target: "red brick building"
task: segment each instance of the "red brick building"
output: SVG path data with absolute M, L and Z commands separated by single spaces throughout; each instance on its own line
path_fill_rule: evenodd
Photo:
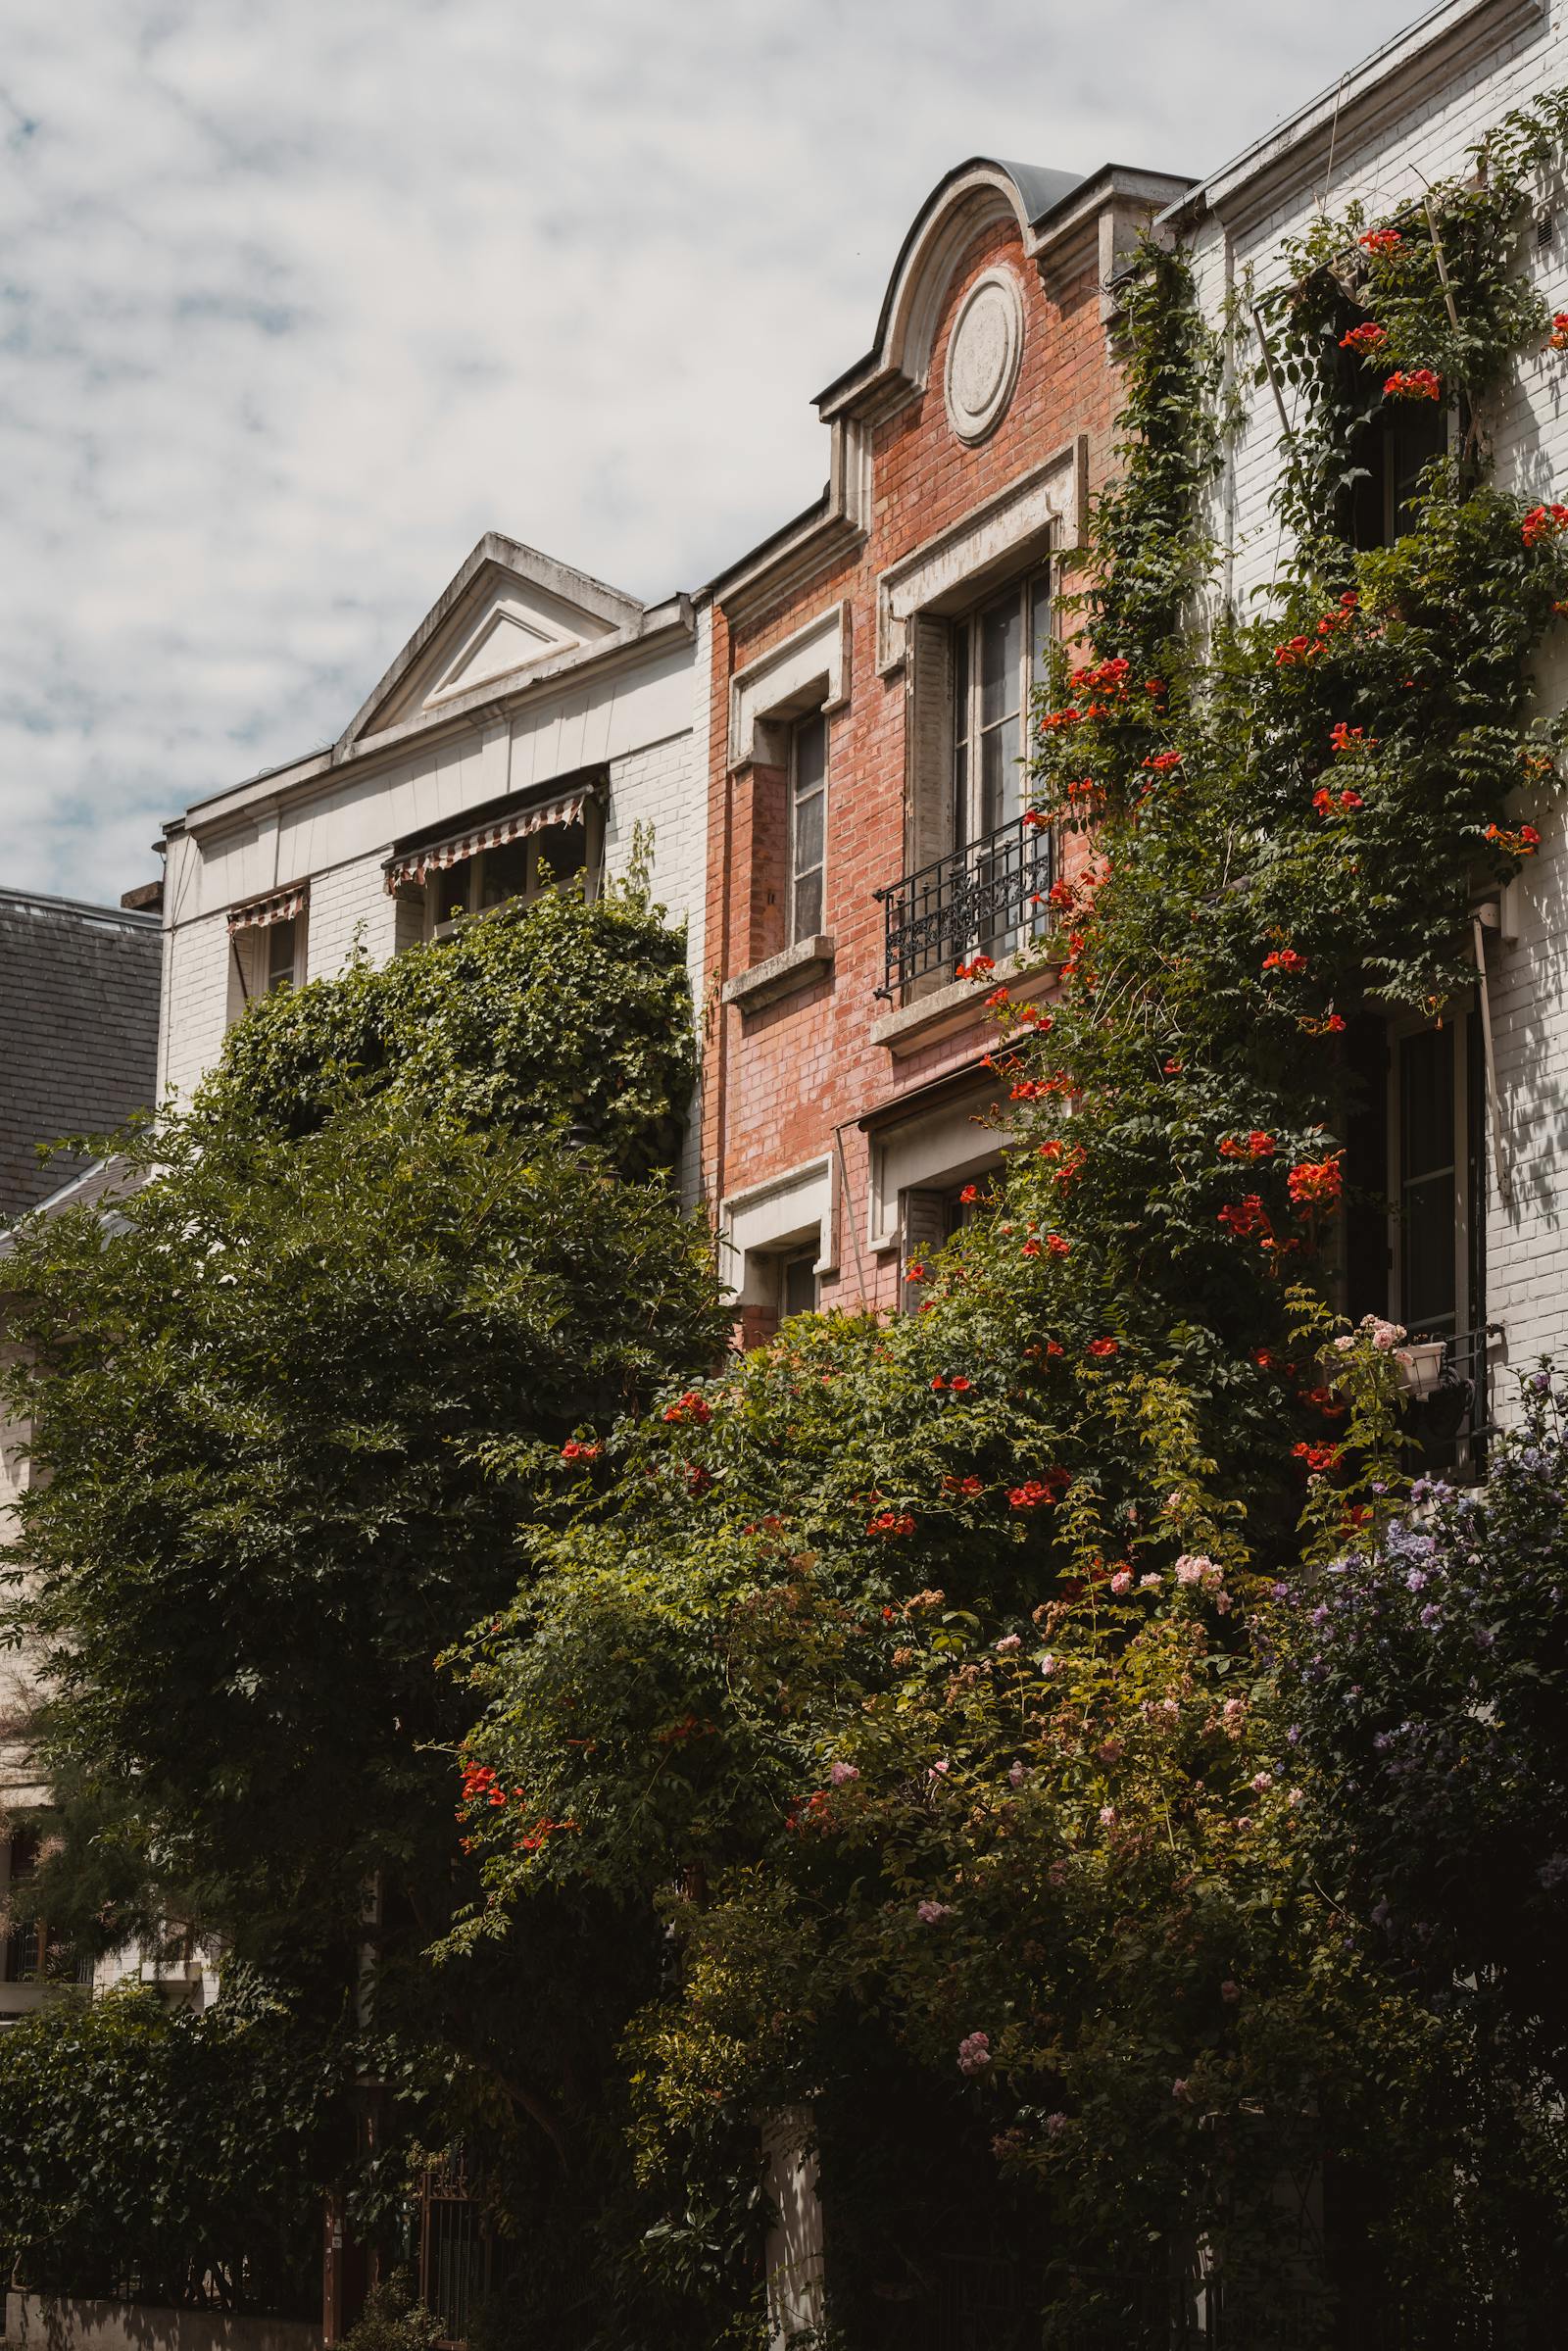
M 1112 167 L 1087 178 L 979 159 L 951 172 L 920 211 L 898 259 L 870 352 L 819 397 L 833 454 L 824 497 L 705 590 L 712 666 L 706 939 L 713 993 L 705 1056 L 702 1175 L 749 1337 L 811 1303 L 897 1305 L 906 1254 L 944 1237 L 962 1216 L 961 1191 L 997 1159 L 999 1088 L 980 1064 L 995 1034 L 981 1004 L 1027 942 L 1052 877 L 1050 835 L 1026 822 L 1022 766 L 1031 686 L 1052 621 L 1053 570 L 1108 462 L 1118 391 L 1113 352 L 1115 269 L 1146 222 L 1188 183 Z M 956 976 L 976 953 L 998 965 L 985 981 Z

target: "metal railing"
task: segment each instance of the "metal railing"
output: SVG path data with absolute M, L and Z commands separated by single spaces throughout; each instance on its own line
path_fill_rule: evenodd
M 1443 1355 L 1437 1382 L 1414 1406 L 1411 1416 L 1412 1443 L 1429 1474 L 1469 1481 L 1485 1476 L 1488 1440 L 1494 1433 L 1489 1343 L 1500 1334 L 1492 1326 L 1472 1331 L 1442 1334 Z
M 1044 929 L 1054 870 L 1052 828 L 1026 814 L 976 842 L 952 852 L 874 894 L 885 910 L 885 976 L 877 996 L 893 1000 L 910 983 L 939 970 L 952 979 L 956 964 L 980 952 L 999 959 Z

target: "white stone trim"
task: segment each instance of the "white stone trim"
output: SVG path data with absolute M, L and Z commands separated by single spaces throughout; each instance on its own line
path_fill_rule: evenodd
M 1000 265 L 978 275 L 963 295 L 949 337 L 944 374 L 944 400 L 949 423 L 956 436 L 966 445 L 975 445 L 987 439 L 1005 413 L 1018 379 L 1025 336 L 1025 314 L 1022 293 L 1014 271 Z M 995 319 L 1002 336 L 994 371 L 983 385 L 965 385 L 965 370 L 977 358 L 977 345 L 987 332 L 981 321 L 981 313 Z
M 720 1205 L 718 1238 L 720 1276 L 742 1306 L 767 1304 L 770 1294 L 764 1271 L 765 1258 L 792 1244 L 808 1242 L 815 1233 L 818 1250 L 815 1269 L 818 1274 L 836 1271 L 834 1160 L 831 1151 L 726 1199 Z
M 756 759 L 777 764 L 777 749 L 759 730 L 818 709 L 831 712 L 848 702 L 851 676 L 851 626 L 849 602 L 833 605 L 765 653 L 733 673 L 730 684 L 728 763 L 732 769 Z
M 986 577 L 1048 537 L 1072 545 L 1079 529 L 1077 446 L 1071 443 L 1048 461 L 883 572 L 877 584 L 877 666 L 883 675 L 897 666 L 906 656 L 906 625 L 911 616 L 958 591 L 978 593 Z
M 873 1132 L 868 1138 L 869 1178 L 867 1203 L 867 1239 L 872 1251 L 900 1246 L 902 1195 L 912 1189 L 950 1188 L 998 1163 L 1002 1151 L 1015 1139 L 1009 1127 L 988 1127 L 977 1122 L 976 1111 L 983 1103 L 996 1102 L 1005 1089 L 990 1074 L 977 1082 L 974 1091 L 900 1123 Z

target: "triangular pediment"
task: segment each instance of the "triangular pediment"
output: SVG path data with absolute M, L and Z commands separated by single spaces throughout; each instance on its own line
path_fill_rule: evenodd
M 586 651 L 633 626 L 644 611 L 638 602 L 529 548 L 492 533 L 485 537 L 375 688 L 343 738 L 345 745 L 441 712 L 450 706 L 488 687 L 502 692 L 526 681 L 530 671 Z

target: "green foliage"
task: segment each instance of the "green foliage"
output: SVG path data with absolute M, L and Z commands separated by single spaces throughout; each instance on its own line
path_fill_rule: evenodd
M 446 2332 L 445 2321 L 416 2302 L 407 2274 L 401 2272 L 369 2291 L 363 2313 L 342 2338 L 343 2351 L 434 2351 Z
M 1124 478 L 1100 504 L 1074 611 L 1094 651 L 1062 664 L 1038 718 L 1037 813 L 1082 841 L 1054 894 L 1050 1012 L 1001 1015 L 1016 1140 L 989 1214 L 924 1267 L 925 1310 L 894 1325 L 807 1317 L 721 1378 L 676 1393 L 586 1466 L 564 1522 L 531 1529 L 519 1594 L 454 1656 L 480 1708 L 463 1779 L 464 1844 L 484 1885 L 447 1943 L 452 1968 L 516 1955 L 564 1906 L 615 1904 L 635 1943 L 662 1919 L 673 1965 L 627 2015 L 605 2093 L 630 2134 L 637 2189 L 675 2208 L 727 2176 L 731 2227 L 759 2229 L 741 2144 L 759 2116 L 809 2102 L 822 2153 L 832 2318 L 858 2345 L 886 2344 L 943 2294 L 946 2248 L 1009 2252 L 1051 2341 L 1165 2327 L 1170 2281 L 1211 2262 L 1238 2340 L 1328 2339 L 1334 2296 L 1366 2284 L 1324 2265 L 1282 2182 L 1377 2180 L 1364 2212 L 1378 2271 L 1419 2340 L 1494 2288 L 1526 2304 L 1552 2278 L 1562 2133 L 1541 2082 L 1353 1926 L 1277 1716 L 1273 1600 L 1400 1522 L 1398 1366 L 1379 1325 L 1345 1331 L 1330 1310 L 1352 1084 L 1340 1037 L 1370 1002 L 1440 1011 L 1467 979 L 1470 892 L 1531 854 L 1517 795 L 1557 789 L 1555 732 L 1530 726 L 1530 661 L 1568 593 L 1560 540 L 1480 480 L 1478 452 L 1431 473 L 1414 528 L 1389 550 L 1355 556 L 1312 505 L 1270 611 L 1195 625 L 1209 576 L 1200 507 L 1219 450 L 1215 345 L 1196 318 L 1184 261 L 1150 251 L 1124 299 L 1130 367 Z M 1496 242 L 1520 202 L 1499 170 L 1496 216 L 1453 212 L 1453 286 L 1474 312 L 1464 386 L 1478 392 L 1536 319 Z M 622 2181 L 620 2241 L 643 2255 L 636 2339 L 678 2341 L 701 2289 L 659 2269 Z M 1401 279 L 1406 357 L 1433 306 L 1423 261 Z M 1325 447 L 1355 426 L 1323 396 Z
M 320 2192 L 341 2153 L 342 2099 L 353 2075 L 344 2044 L 239 1983 L 202 2015 L 168 2011 L 155 1993 L 127 1985 L 90 2003 L 65 1997 L 9 2026 L 0 2038 L 0 2246 L 21 2286 L 36 2291 L 114 2296 L 129 2292 L 155 2303 L 309 2314 L 318 2303 Z
M 317 1125 L 346 1099 L 379 1091 L 414 1107 L 524 1136 L 585 1128 L 622 1173 L 640 1174 L 670 1158 L 695 1084 L 695 1055 L 683 944 L 635 894 L 611 890 L 589 905 L 573 890 L 545 891 L 520 913 L 507 908 L 463 925 L 451 940 L 410 949 L 379 967 L 359 955 L 339 978 L 261 998 L 229 1037 L 220 1065 L 202 1089 L 197 1118 L 204 1129 L 260 1119 L 295 1136 Z

